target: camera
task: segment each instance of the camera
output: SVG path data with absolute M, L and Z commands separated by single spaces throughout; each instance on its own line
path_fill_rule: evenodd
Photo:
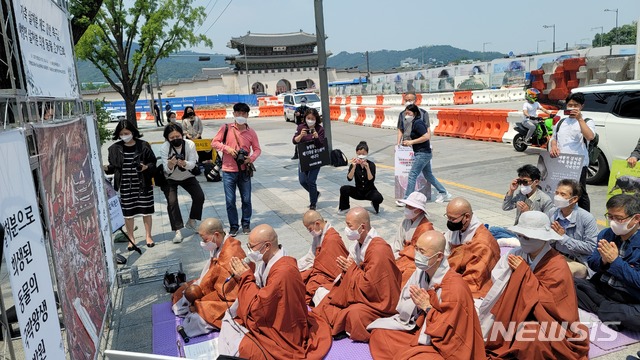
M 185 160 L 185 156 L 182 154 L 174 154 L 174 157 L 178 160 Z
M 249 154 L 246 150 L 241 148 L 237 151 L 236 162 L 238 166 L 239 167 L 244 164 L 245 161 Z
M 136 163 L 134 163 L 135 169 L 140 172 L 141 170 L 142 172 L 142 165 L 143 167 L 142 163 L 138 162 Z

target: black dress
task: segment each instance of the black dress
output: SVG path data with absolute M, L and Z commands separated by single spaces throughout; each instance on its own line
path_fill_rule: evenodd
M 136 154 L 135 145 L 131 146 L 123 145 L 123 151 L 124 159 L 122 167 L 120 188 L 119 189 L 121 206 L 125 219 L 139 215 L 152 215 L 154 212 L 154 203 L 153 188 L 149 187 L 144 187 L 142 183 L 142 178 L 135 166 L 141 161 Z

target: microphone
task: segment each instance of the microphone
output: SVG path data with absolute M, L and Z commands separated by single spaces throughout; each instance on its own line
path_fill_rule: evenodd
M 177 331 L 180 335 L 185 343 L 188 343 L 190 340 L 189 335 L 188 337 L 185 331 L 183 326 L 182 325 L 178 325 L 180 326 L 177 326 Z

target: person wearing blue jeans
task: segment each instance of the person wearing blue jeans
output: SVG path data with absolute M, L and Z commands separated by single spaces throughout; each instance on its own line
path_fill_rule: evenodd
M 298 125 L 292 141 L 295 146 L 301 143 L 313 143 L 317 149 L 324 145 L 324 129 L 321 125 L 321 121 L 320 116 L 317 110 L 309 107 L 304 114 L 305 122 Z M 317 201 L 320 194 L 317 189 L 317 178 L 320 170 L 320 166 L 303 172 L 299 164 L 298 172 L 299 182 L 308 193 L 310 202 L 309 209 L 316 210 Z
M 226 202 L 226 207 L 229 223 L 231 226 L 231 231 L 238 231 L 238 224 L 242 225 L 243 229 L 247 229 L 250 228 L 250 221 L 252 213 L 251 192 L 251 179 L 246 171 L 234 172 L 226 172 L 222 171 L 222 177 Z M 236 206 L 236 187 L 238 188 L 241 200 L 241 209 L 242 215 L 240 223 L 238 220 L 238 214 Z
M 404 198 L 406 199 L 411 193 L 415 191 L 415 185 L 420 172 L 424 175 L 425 179 L 436 188 L 439 194 L 435 201 L 439 203 L 449 201 L 452 197 L 443 186 L 435 177 L 432 172 L 431 165 L 432 153 L 430 143 L 431 134 L 428 122 L 422 119 L 421 111 L 415 104 L 409 104 L 405 110 L 405 119 L 411 122 L 410 140 L 402 140 L 402 145 L 407 146 L 412 146 L 414 153 L 414 160 L 409 174 L 407 186 Z M 396 201 L 397 206 L 403 206 L 403 203 Z

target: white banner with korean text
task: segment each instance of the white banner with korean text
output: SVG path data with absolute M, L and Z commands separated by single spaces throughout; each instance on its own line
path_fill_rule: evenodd
M 65 355 L 54 295 L 42 224 L 27 152 L 27 148 L 23 128 L 0 133 L 0 169 L 6 169 L 0 173 L 0 219 L 5 229 L 3 248 L 19 324 L 25 359 L 64 359 Z
M 414 160 L 414 155 L 412 147 L 407 146 L 395 145 L 395 160 L 394 164 L 395 178 L 395 199 L 404 199 L 408 183 L 409 176 Z M 431 200 L 431 184 L 427 181 L 421 172 L 417 177 L 414 191 L 418 191 L 423 193 L 426 196 L 427 200 Z
M 21 53 L 25 71 L 28 96 L 67 98 L 71 99 L 79 96 L 78 84 L 73 54 L 72 39 L 70 33 L 68 20 L 65 12 L 52 1 L 32 0 L 13 0 L 17 30 Z

